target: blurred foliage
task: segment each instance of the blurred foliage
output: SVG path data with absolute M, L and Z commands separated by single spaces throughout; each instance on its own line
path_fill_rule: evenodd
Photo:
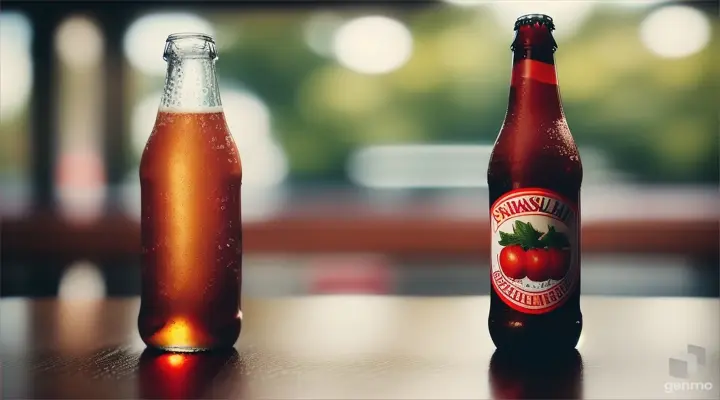
M 26 108 L 12 118 L 6 118 L 0 126 L 0 182 L 7 183 L 11 182 L 16 183 L 20 182 L 27 178 L 23 173 L 29 168 L 30 164 L 28 147 L 29 143 L 29 137 L 23 133 L 28 132 L 29 126 L 29 110 Z
M 372 14 L 388 15 L 404 22 L 413 31 L 413 57 L 402 68 L 384 75 L 365 75 L 343 68 L 334 59 L 314 53 L 305 42 L 304 25 L 320 11 L 233 11 L 205 14 L 216 27 L 220 51 L 219 73 L 222 81 L 239 83 L 265 101 L 272 112 L 273 129 L 289 157 L 291 182 L 348 182 L 345 168 L 348 155 L 360 146 L 385 143 L 459 143 L 492 144 L 502 123 L 507 103 L 510 70 L 512 26 L 500 26 L 493 14 L 482 8 L 476 11 L 455 7 L 436 7 L 407 10 L 362 8 L 356 10 L 342 9 L 334 14 L 343 19 Z M 717 182 L 719 178 L 718 97 L 720 90 L 720 23 L 712 16 L 713 36 L 709 45 L 697 54 L 681 59 L 663 59 L 649 52 L 640 41 L 637 29 L 649 10 L 642 8 L 599 7 L 576 35 L 560 41 L 556 57 L 565 110 L 573 134 L 580 147 L 601 152 L 612 167 L 642 182 Z M 29 141 L 19 139 L 29 124 L 27 112 L 0 125 L 0 172 L 21 168 L 30 154 L 23 148 Z M 162 80 L 133 71 L 125 103 L 130 111 L 142 97 L 162 87 Z M 129 170 L 136 168 L 140 155 L 132 153 Z
M 403 20 L 413 32 L 414 46 L 412 58 L 404 67 L 385 75 L 363 75 L 346 69 L 333 60 L 313 53 L 304 41 L 302 26 L 313 14 L 293 12 L 226 14 L 213 18 L 223 38 L 232 39 L 232 46 L 223 50 L 218 65 L 221 77 L 241 82 L 267 102 L 273 112 L 274 129 L 289 156 L 293 180 L 344 181 L 346 156 L 357 146 L 384 143 L 454 142 L 492 144 L 504 117 L 509 81 L 511 27 L 499 27 L 491 13 L 471 12 L 459 8 L 445 7 L 399 14 L 396 10 L 363 10 L 362 14 L 344 13 L 339 16 L 346 19 L 375 11 Z M 639 40 L 638 27 L 646 13 L 606 8 L 598 10 L 576 35 L 561 41 L 556 57 L 564 105 L 572 131 L 580 147 L 593 147 L 608 156 L 612 166 L 643 182 L 713 182 L 718 180 L 718 120 L 717 95 L 720 85 L 717 18 L 713 21 L 715 35 L 707 49 L 685 59 L 662 59 L 647 51 Z

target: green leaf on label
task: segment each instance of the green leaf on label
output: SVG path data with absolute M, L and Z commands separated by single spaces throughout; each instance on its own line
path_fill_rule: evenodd
M 548 230 L 544 233 L 537 230 L 530 222 L 515 221 L 512 233 L 499 231 L 500 239 L 497 243 L 502 246 L 516 245 L 520 245 L 526 250 L 534 248 L 564 248 L 569 247 L 569 242 L 567 237 L 564 233 L 556 231 L 555 227 L 548 225 Z
M 536 247 L 540 244 L 539 239 L 542 233 L 538 231 L 533 227 L 531 223 L 525 223 L 521 221 L 516 221 L 514 228 L 514 232 L 520 239 L 522 241 L 523 247 L 530 248 Z
M 498 243 L 502 246 L 517 245 L 521 245 L 522 243 L 520 239 L 514 234 L 512 234 L 500 231 L 499 233 L 501 238 L 499 242 Z

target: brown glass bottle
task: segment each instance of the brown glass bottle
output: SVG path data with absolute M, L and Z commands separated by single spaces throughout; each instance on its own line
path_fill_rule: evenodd
M 580 302 L 580 190 L 582 179 L 582 166 L 576 146 L 565 119 L 558 87 L 554 56 L 557 46 L 552 34 L 555 25 L 549 16 L 534 14 L 520 17 L 515 24 L 516 35 L 511 47 L 513 54 L 512 76 L 507 113 L 493 150 L 488 170 L 491 230 L 491 303 L 488 322 L 489 331 L 494 344 L 501 349 L 575 348 L 582 329 Z
M 142 156 L 140 168 L 141 190 L 142 283 L 139 331 L 144 342 L 151 348 L 174 351 L 200 351 L 233 347 L 241 328 L 240 293 L 242 274 L 242 256 L 240 200 L 242 169 L 237 147 L 229 131 L 221 103 L 214 63 L 217 57 L 213 39 L 203 34 L 178 34 L 168 37 L 164 57 L 168 64 L 165 86 L 155 124 Z

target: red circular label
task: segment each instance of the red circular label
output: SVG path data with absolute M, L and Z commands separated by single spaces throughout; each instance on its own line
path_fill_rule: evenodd
M 537 188 L 525 188 L 511 191 L 500 197 L 490 208 L 491 230 L 491 280 L 493 289 L 508 306 L 523 313 L 536 314 L 547 313 L 562 305 L 571 295 L 575 288 L 578 274 L 579 243 L 577 207 L 570 201 L 555 192 Z

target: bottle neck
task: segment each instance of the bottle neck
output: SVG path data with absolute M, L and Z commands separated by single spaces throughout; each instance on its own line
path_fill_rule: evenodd
M 193 42 L 189 39 L 180 39 L 176 41 L 168 41 L 164 56 L 167 62 L 167 71 L 160 109 L 184 111 L 207 111 L 211 109 L 221 109 L 222 105 L 215 65 L 216 56 L 214 44 L 197 40 Z
M 537 116 L 542 116 L 552 119 L 563 118 L 562 106 L 558 86 L 558 81 L 552 47 L 542 46 L 544 47 L 524 47 L 516 48 L 513 52 L 513 60 L 511 80 L 511 86 L 508 107 L 508 116 L 529 112 Z

